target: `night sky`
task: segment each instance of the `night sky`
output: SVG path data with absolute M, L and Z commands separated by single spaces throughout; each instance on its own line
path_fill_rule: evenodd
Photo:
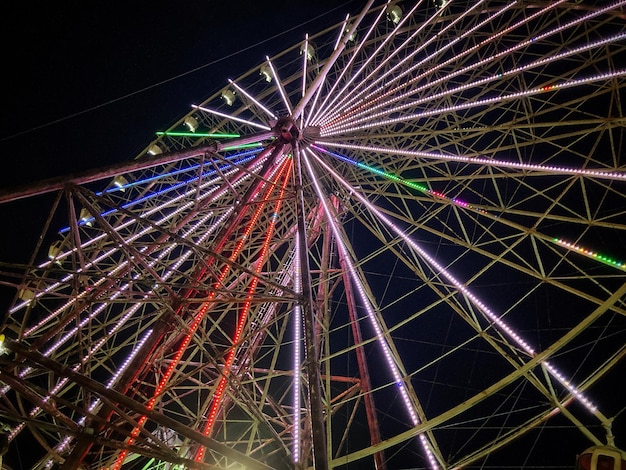
M 166 129 L 189 111 L 191 104 L 201 102 L 233 78 L 258 65 L 268 55 L 272 55 L 301 40 L 306 33 L 319 31 L 361 10 L 361 2 L 321 0 L 313 2 L 271 1 L 192 1 L 185 2 L 66 2 L 61 6 L 47 2 L 35 7 L 30 3 L 13 3 L 0 19 L 5 48 L 3 77 L 5 82 L 0 140 L 3 170 L 0 174 L 0 189 L 24 185 L 47 178 L 68 175 L 133 159 L 155 138 L 155 132 Z M 0 261 L 27 262 L 46 215 L 36 215 L 31 201 L 19 201 L 0 208 L 0 217 L 11 222 L 5 226 L 0 247 Z M 0 306 L 5 309 L 14 291 L 0 288 Z M 50 198 L 43 197 L 36 207 L 49 205 Z
M 364 2 L 339 0 L 291 1 L 284 0 L 242 1 L 189 0 L 185 2 L 44 2 L 36 6 L 31 2 L 12 2 L 0 17 L 0 29 L 3 36 L 3 109 L 1 114 L 0 145 L 3 169 L 0 173 L 0 190 L 29 184 L 47 178 L 73 174 L 133 159 L 155 138 L 155 132 L 165 130 L 189 112 L 191 104 L 202 102 L 233 78 L 258 65 L 268 55 L 272 55 L 301 40 L 307 32 L 316 32 L 342 20 L 347 13 L 356 14 Z M 0 206 L 0 218 L 3 228 L 0 246 L 0 262 L 27 263 L 47 214 L 36 209 L 50 206 L 51 196 L 45 196 L 39 201 L 20 201 Z M 13 290 L 0 285 L 0 313 L 4 314 L 14 294 Z

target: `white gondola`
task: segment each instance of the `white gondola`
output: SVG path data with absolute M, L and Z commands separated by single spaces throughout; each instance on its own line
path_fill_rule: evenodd
M 314 61 L 316 56 L 316 52 L 314 46 L 309 42 L 306 43 L 306 48 L 307 60 L 308 62 L 312 62 Z M 300 50 L 301 54 L 305 52 L 305 48 L 304 43 Z
M 228 106 L 232 106 L 236 100 L 236 96 L 234 91 L 229 89 L 224 89 L 226 90 L 222 91 L 221 96 L 224 101 Z
M 272 74 L 271 68 L 268 64 L 264 64 L 260 69 L 260 75 L 264 78 L 267 83 L 271 82 L 273 77 Z
M 94 219 L 93 215 L 85 208 L 82 208 L 79 215 L 79 224 L 84 225 L 91 227 Z
M 155 143 L 149 147 L 147 153 L 150 155 L 158 155 L 162 153 L 163 153 L 163 149 L 158 145 L 160 144 Z
M 125 191 L 125 187 L 129 184 L 128 180 L 123 176 L 122 175 L 118 175 L 116 176 L 115 176 L 112 182 L 112 185 L 117 188 L 118 188 L 123 192 Z
M 61 240 L 57 240 L 53 242 L 52 242 L 49 248 L 48 253 L 48 258 L 56 263 L 60 265 L 62 261 L 58 258 L 64 253 L 62 253 L 61 248 L 63 241 Z
M 345 34 L 349 34 L 348 41 L 351 42 L 356 42 L 357 38 L 357 32 L 352 23 L 349 23 L 345 28 L 344 32 Z
M 387 15 L 387 17 L 392 23 L 397 25 L 400 21 L 403 15 L 403 11 L 400 5 L 392 3 L 388 6 L 386 11 Z
M 197 120 L 195 117 L 191 116 L 187 116 L 184 120 L 183 124 L 190 132 L 194 132 L 198 129 L 199 125 Z

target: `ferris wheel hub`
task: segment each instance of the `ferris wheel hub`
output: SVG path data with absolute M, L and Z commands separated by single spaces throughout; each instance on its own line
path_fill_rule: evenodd
M 297 142 L 304 146 L 310 146 L 320 135 L 320 127 L 316 126 L 307 126 L 301 130 L 296 124 L 291 116 L 281 117 L 274 125 L 273 128 L 276 138 L 280 140 L 282 143 L 294 145 Z

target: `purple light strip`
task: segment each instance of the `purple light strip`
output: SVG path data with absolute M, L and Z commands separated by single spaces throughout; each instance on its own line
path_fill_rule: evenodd
M 319 185 L 318 178 L 305 154 L 304 161 L 318 197 L 322 205 L 339 250 L 344 258 L 351 278 L 358 293 L 374 331 L 378 342 L 382 350 L 388 368 L 400 393 L 403 402 L 414 427 L 421 423 L 407 390 L 407 386 L 397 364 L 398 360 L 394 356 L 389 345 L 387 337 L 381 326 L 381 322 L 371 303 L 352 260 L 350 253 L 345 244 L 341 233 L 333 214 Z M 425 434 L 420 434 L 419 439 L 428 457 L 431 467 L 438 470 L 439 466 Z M 311 153 L 307 148 L 307 153 Z
M 437 84 L 447 82 L 454 77 L 475 69 L 493 60 L 493 56 L 470 65 L 448 75 L 401 93 L 401 88 L 406 88 L 407 83 L 385 92 L 385 96 L 393 95 L 393 98 L 381 102 L 379 97 L 372 102 L 355 109 L 348 115 L 343 116 L 335 123 L 344 122 L 353 125 L 368 121 L 374 116 L 378 116 L 400 111 L 421 103 L 427 103 L 433 100 L 452 95 L 467 89 L 479 87 L 498 80 L 507 79 L 511 76 L 552 62 L 614 42 L 621 41 L 626 37 L 626 33 L 622 33 L 556 54 L 552 54 L 520 67 L 516 67 L 505 72 L 490 76 L 434 94 L 429 95 L 413 101 L 409 104 L 403 104 L 395 107 L 387 108 L 381 113 L 371 114 L 377 109 L 383 108 L 410 96 L 417 94 L 422 91 L 430 89 Z M 496 55 L 496 57 L 500 57 L 522 46 L 518 45 Z M 410 81 L 417 82 L 417 78 Z M 372 104 L 377 100 L 379 104 Z M 358 116 L 366 116 L 359 119 Z
M 564 81 L 551 85 L 533 88 L 527 90 L 474 101 L 452 106 L 448 106 L 440 108 L 395 118 L 385 119 L 359 126 L 353 126 L 349 124 L 327 126 L 321 130 L 321 136 L 331 136 L 344 133 L 380 127 L 385 125 L 414 120 L 434 115 L 438 115 L 444 113 L 451 113 L 465 109 L 480 107 L 510 101 L 524 97 L 534 96 L 543 93 L 566 89 L 591 83 L 609 80 L 615 78 L 620 78 L 626 76 L 626 70 L 619 70 L 612 72 L 607 72 L 598 74 L 583 78 Z M 370 116 L 370 120 L 387 114 L 387 111 L 379 113 L 375 113 Z
M 430 264 L 433 272 L 444 277 L 461 293 L 501 331 L 511 339 L 531 357 L 536 356 L 536 351 L 512 328 L 491 310 L 462 283 L 451 274 L 446 268 L 441 265 L 387 217 L 320 158 L 310 152 L 319 164 L 332 175 L 341 184 L 347 189 L 380 220 L 383 222 Z M 549 361 L 545 360 L 540 362 L 555 379 L 559 382 L 582 404 L 593 414 L 599 417 L 599 413 L 596 406 L 554 366 Z
M 508 168 L 554 174 L 585 176 L 611 180 L 626 180 L 626 173 L 612 171 L 576 169 L 564 167 L 552 166 L 533 164 L 528 164 L 491 159 L 480 157 L 469 157 L 458 155 L 446 155 L 429 152 L 395 149 L 379 146 L 365 146 L 327 141 L 317 141 L 318 144 L 330 147 L 338 147 L 356 150 L 368 151 L 384 153 L 391 155 L 398 155 L 444 161 L 454 161 L 498 168 Z

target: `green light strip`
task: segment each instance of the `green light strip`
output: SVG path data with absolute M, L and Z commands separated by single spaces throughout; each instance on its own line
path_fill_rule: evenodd
M 626 263 L 615 260 L 609 257 L 593 251 L 568 242 L 564 240 L 557 238 L 553 238 L 552 241 L 556 244 L 568 248 L 569 250 L 585 256 L 599 261 L 610 266 L 626 271 Z
M 201 137 L 224 138 L 237 138 L 241 136 L 238 134 L 214 133 L 206 133 L 184 132 L 171 131 L 163 132 L 165 131 L 160 131 L 155 134 L 159 136 L 172 136 L 195 137 Z
M 262 143 L 258 142 L 257 143 L 241 144 L 242 145 L 230 146 L 225 147 L 221 150 L 229 150 L 238 149 L 253 148 L 258 147 L 263 145 Z
M 484 214 L 488 212 L 457 198 L 451 198 L 442 193 L 430 189 L 423 185 L 409 181 L 401 177 L 381 170 L 366 164 L 337 153 L 329 151 L 313 144 L 313 148 L 346 162 L 376 174 L 385 178 L 426 194 L 451 202 L 456 205 Z

